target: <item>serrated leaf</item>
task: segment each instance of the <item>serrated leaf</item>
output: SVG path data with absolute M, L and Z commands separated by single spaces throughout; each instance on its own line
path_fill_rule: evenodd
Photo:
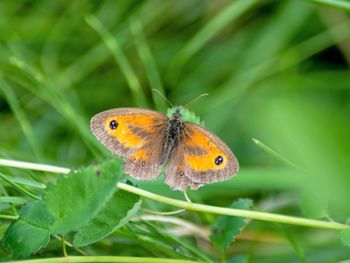
M 27 257 L 31 254 L 36 252 L 43 247 L 47 245 L 50 239 L 50 233 L 48 229 L 40 228 L 22 220 L 19 220 L 10 225 L 8 230 L 5 234 L 4 239 L 5 247 L 14 258 L 23 258 Z
M 194 123 L 199 125 L 204 126 L 204 124 L 196 114 L 194 113 L 185 108 L 181 106 L 176 106 L 178 107 L 169 108 L 167 111 L 167 115 L 170 119 L 177 109 L 179 109 L 182 116 L 182 119 L 185 121 Z
M 223 251 L 227 250 L 230 245 L 244 228 L 247 225 L 248 221 L 246 218 L 239 217 L 219 216 L 216 221 L 214 225 L 212 225 L 211 231 L 210 240 L 215 244 Z M 230 207 L 238 209 L 249 209 L 253 202 L 249 199 L 241 199 L 232 203 Z
M 343 245 L 350 247 L 350 228 L 345 230 L 344 230 L 340 232 L 340 239 Z
M 50 186 L 44 198 L 45 203 L 51 214 L 55 217 L 55 221 L 51 228 L 51 234 L 64 234 L 74 230 L 78 230 L 80 226 L 85 224 L 94 217 L 98 210 L 106 204 L 116 190 L 116 185 L 122 175 L 122 164 L 120 160 L 112 159 L 97 166 L 85 168 L 71 172 L 67 175 L 59 178 L 55 185 Z
M 125 225 L 137 212 L 141 205 L 141 201 L 140 196 L 121 190 L 119 190 L 98 213 L 96 217 L 92 219 L 89 223 L 85 225 L 80 228 L 78 233 L 75 235 L 73 243 L 76 247 L 85 246 L 98 241 L 107 236 L 119 228 Z
M 44 247 L 47 245 L 50 239 L 50 232 L 49 230 L 50 226 L 53 222 L 53 218 L 48 211 L 45 206 L 44 202 L 40 200 L 41 201 L 35 201 L 30 203 L 21 209 L 20 214 L 20 218 L 16 221 L 11 224 L 7 230 L 4 236 L 3 240 L 4 246 L 13 257 L 18 258 L 24 258 Z

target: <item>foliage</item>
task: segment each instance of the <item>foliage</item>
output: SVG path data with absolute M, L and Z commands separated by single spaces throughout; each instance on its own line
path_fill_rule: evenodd
M 341 240 L 344 245 L 349 246 L 350 246 L 350 230 L 345 230 L 341 232 L 340 237 Z
M 49 229 L 53 222 L 53 217 L 48 211 L 43 201 L 35 201 L 30 203 L 21 209 L 20 214 L 20 218 L 16 221 L 11 224 L 6 232 L 3 240 L 5 248 L 16 258 L 20 258 L 27 257 L 32 253 L 37 252 L 40 248 L 45 247 L 48 243 L 50 239 L 50 231 Z
M 98 213 L 98 215 L 91 220 L 86 224 L 81 226 L 78 231 L 74 238 L 73 244 L 76 246 L 85 246 L 89 244 L 93 243 L 105 237 L 113 232 L 117 229 L 125 225 L 137 212 L 141 204 L 141 200 L 139 196 L 123 191 L 117 191 L 114 195 L 107 203 Z
M 204 126 L 203 122 L 202 122 L 198 116 L 197 116 L 192 112 L 185 108 L 181 106 L 177 107 L 169 108 L 167 111 L 167 116 L 170 117 L 171 117 L 176 110 L 179 110 L 183 120 L 189 122 L 196 123 L 196 124 Z
M 61 176 L 57 181 L 55 185 L 49 186 L 44 198 L 45 205 L 49 211 L 53 216 L 56 219 L 51 227 L 52 234 L 65 234 L 76 229 L 81 225 L 86 223 L 95 216 L 99 209 L 105 206 L 115 191 L 117 182 L 121 179 L 122 173 L 120 162 L 113 160 L 96 167 L 90 167 L 85 169 L 73 171 L 66 176 Z
M 26 257 L 44 247 L 48 244 L 50 237 L 58 234 L 63 235 L 73 231 L 77 232 L 74 238 L 74 245 L 79 246 L 84 246 L 96 242 L 110 234 L 127 223 L 130 218 L 135 215 L 140 206 L 141 201 L 139 196 L 118 189 L 116 186 L 123 174 L 121 161 L 112 159 L 98 166 L 83 168 L 79 170 L 73 171 L 67 175 L 61 176 L 54 185 L 50 185 L 45 194 L 43 200 L 30 202 L 22 208 L 19 214 L 19 219 L 13 222 L 9 227 L 5 234 L 3 241 L 5 247 L 13 257 L 18 258 Z
M 232 242 L 234 242 L 237 236 L 243 229 L 248 223 L 248 221 L 246 218 L 234 217 L 223 216 L 219 216 L 214 224 L 212 225 L 210 238 L 212 242 L 218 246 L 222 251 L 226 251 L 229 247 Z M 242 199 L 235 201 L 231 204 L 231 208 L 241 209 L 245 209 L 245 210 L 249 209 L 252 205 L 252 201 L 248 199 Z
M 62 242 L 57 241 L 63 233 L 69 255 L 87 254 L 98 257 L 102 255 L 185 260 L 248 262 L 338 262 L 349 258 L 348 238 L 349 233 L 319 229 L 307 228 L 294 224 L 277 228 L 274 223 L 254 220 L 240 232 L 229 223 L 223 251 L 210 240 L 208 232 L 222 217 L 201 212 L 188 211 L 170 216 L 154 215 L 139 210 L 141 203 L 139 195 L 115 189 L 115 184 L 121 180 L 123 167 L 111 165 L 104 174 L 106 181 L 96 175 L 96 163 L 103 165 L 109 154 L 92 135 L 89 129 L 89 119 L 98 112 L 115 107 L 147 107 L 166 112 L 166 101 L 151 90 L 157 89 L 176 105 L 184 105 L 205 92 L 210 94 L 191 104 L 189 119 L 200 116 L 206 127 L 225 141 L 236 155 L 240 163 L 240 172 L 231 180 L 205 186 L 188 194 L 194 202 L 227 208 L 235 200 L 246 198 L 254 200 L 254 210 L 264 211 L 272 215 L 281 214 L 347 224 L 350 213 L 349 142 L 350 39 L 349 2 L 344 0 L 266 1 L 249 0 L 129 1 L 0 1 L 0 105 L 0 158 L 50 164 L 74 169 L 83 166 L 89 167 L 57 179 L 55 174 L 0 167 L 0 237 L 4 236 L 2 246 L 13 255 L 0 251 L 0 259 L 10 260 L 16 257 L 46 258 L 62 256 Z M 160 179 L 149 182 L 132 181 L 133 185 L 164 197 L 183 199 L 179 191 L 171 191 Z M 174 209 L 170 205 L 144 199 L 141 207 L 158 211 L 168 211 Z M 229 240 L 239 232 L 238 239 Z

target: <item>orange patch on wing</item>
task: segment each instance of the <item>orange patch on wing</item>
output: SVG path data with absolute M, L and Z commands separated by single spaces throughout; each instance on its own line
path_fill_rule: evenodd
M 147 154 L 147 152 L 143 149 L 138 150 L 135 154 L 134 154 L 132 158 L 137 160 L 141 160 L 145 161 L 149 159 L 149 154 Z
M 107 118 L 105 124 L 105 129 L 110 135 L 114 137 L 125 147 L 131 148 L 138 147 L 144 145 L 145 140 L 143 139 L 128 128 L 128 124 L 141 129 L 144 131 L 149 131 L 152 129 L 152 125 L 154 125 L 154 120 L 153 116 L 144 114 L 137 114 L 139 115 L 134 115 L 112 116 Z M 110 122 L 113 120 L 117 121 L 118 125 L 114 130 L 110 128 Z
M 191 139 L 186 141 L 186 145 L 193 147 L 198 147 L 202 149 L 205 154 L 201 155 L 197 155 L 185 154 L 184 158 L 191 169 L 198 171 L 219 170 L 223 169 L 226 165 L 227 161 L 227 156 L 204 134 L 198 131 L 192 131 L 191 135 Z M 222 164 L 216 165 L 215 162 L 216 158 L 220 156 L 223 158 Z

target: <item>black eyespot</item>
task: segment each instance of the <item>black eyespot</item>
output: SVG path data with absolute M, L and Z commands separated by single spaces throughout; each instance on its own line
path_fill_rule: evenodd
M 223 161 L 223 157 L 221 156 L 217 156 L 215 160 L 215 164 L 218 165 L 220 165 Z
M 144 166 L 146 165 L 146 162 L 144 161 L 142 161 L 141 165 Z
M 182 170 L 179 174 L 181 177 L 185 175 L 185 174 Z
M 114 130 L 118 127 L 119 124 L 118 123 L 116 120 L 114 120 L 110 121 L 110 125 L 109 123 L 111 129 Z

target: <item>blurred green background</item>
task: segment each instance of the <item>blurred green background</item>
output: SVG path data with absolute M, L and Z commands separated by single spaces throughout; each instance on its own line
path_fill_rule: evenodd
M 97 112 L 116 107 L 146 107 L 165 112 L 168 106 L 165 101 L 150 89 L 157 88 L 175 105 L 184 105 L 202 93 L 210 93 L 189 107 L 204 121 L 206 127 L 225 141 L 237 156 L 241 166 L 238 176 L 225 182 L 209 185 L 189 194 L 193 200 L 213 205 L 226 206 L 238 197 L 249 197 L 254 200 L 255 208 L 304 217 L 325 218 L 345 223 L 350 215 L 350 139 L 350 38 L 349 5 L 342 7 L 336 6 L 337 1 L 273 0 L 246 0 L 126 1 L 0 1 L 0 153 L 2 158 L 16 159 L 76 168 L 103 160 L 108 154 L 90 133 L 89 120 Z M 350 256 L 349 250 L 340 244 L 335 232 L 254 222 L 250 231 L 266 231 L 271 238 L 275 235 L 285 237 L 282 242 L 239 241 L 233 245 L 231 256 L 237 260 L 251 259 L 255 262 L 332 262 L 345 259 Z M 182 197 L 178 192 L 173 192 L 159 180 L 155 182 L 137 183 L 143 188 L 170 196 Z M 276 151 L 298 167 L 285 164 L 253 143 L 252 138 L 256 138 Z M 211 222 L 212 218 L 192 214 L 187 218 L 193 222 Z M 36 175 L 25 172 L 6 169 L 6 173 L 25 178 Z M 44 182 L 55 180 L 55 176 L 48 175 L 35 178 Z M 204 250 L 208 246 L 191 240 Z M 208 253 L 215 255 L 215 250 L 211 248 Z M 330 2 L 330 7 L 321 3 Z

